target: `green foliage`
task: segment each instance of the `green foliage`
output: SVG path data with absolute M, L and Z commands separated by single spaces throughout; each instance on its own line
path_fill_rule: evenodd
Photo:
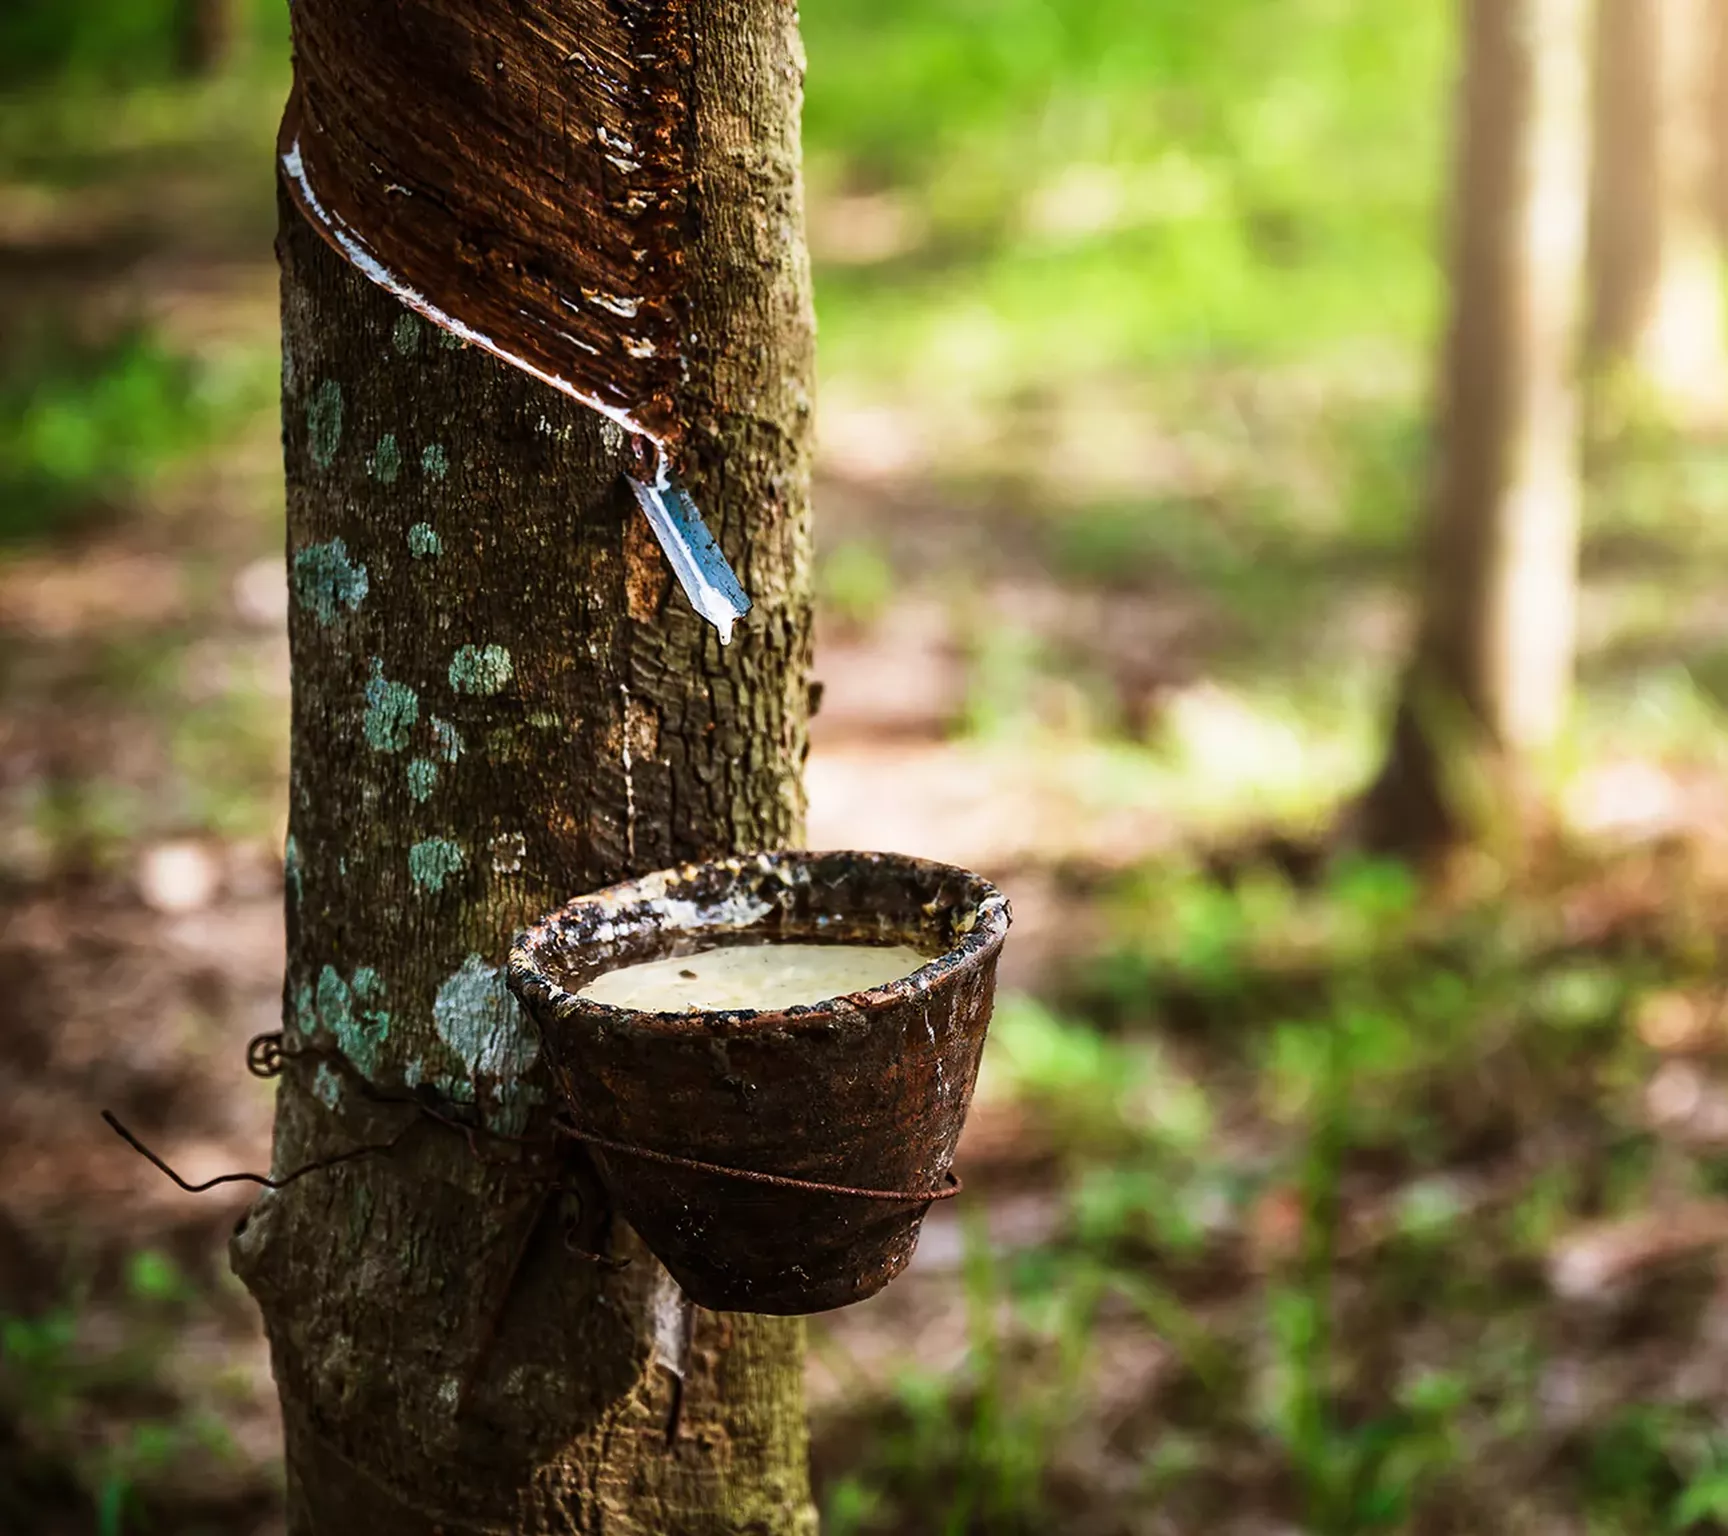
M 153 1530 L 149 1494 L 153 1486 L 195 1468 L 205 1478 L 212 1467 L 236 1455 L 232 1436 L 210 1406 L 191 1406 L 169 1417 L 160 1412 L 165 1367 L 180 1345 L 179 1328 L 189 1308 L 205 1302 L 197 1285 L 167 1253 L 141 1248 L 124 1258 L 121 1298 L 99 1302 L 87 1281 L 74 1284 L 59 1304 L 35 1316 L 0 1316 L 0 1420 L 21 1431 L 25 1447 L 46 1465 L 63 1465 L 87 1501 L 94 1530 L 101 1536 L 121 1536 Z M 129 1404 L 123 1431 L 97 1438 L 90 1431 L 100 1409 Z M 11 1488 L 0 1488 L 0 1515 L 31 1512 L 29 1504 L 17 1505 Z
M 1671 1518 L 1673 1529 L 1684 1531 L 1707 1527 L 1728 1525 L 1728 1457 L 1719 1449 L 1715 1460 L 1687 1483 L 1674 1503 Z
M 170 351 L 148 331 L 133 330 L 99 347 L 79 347 L 51 337 L 6 360 L 0 383 L 0 544 L 40 535 L 72 513 L 129 490 L 174 459 L 212 440 L 218 405 L 189 360 Z
M 64 1393 L 76 1340 L 77 1314 L 72 1308 L 58 1308 L 33 1318 L 0 1317 L 0 1360 L 4 1363 L 7 1388 L 24 1411 L 47 1425 L 64 1423 L 71 1407 Z
M 59 871 L 112 874 L 119 868 L 146 814 L 137 790 L 93 776 L 66 776 L 39 782 L 25 799 L 31 826 L 48 868 Z
M 1586 952 L 1565 944 L 1548 905 L 1523 891 L 1438 907 L 1399 864 L 1348 859 L 1304 882 L 1250 861 L 1221 877 L 1173 865 L 1124 880 L 1109 903 L 1118 939 L 1055 1006 L 1010 993 L 999 1000 L 979 1093 L 984 1107 L 1009 1101 L 1058 1156 L 1066 1194 L 1055 1235 L 1016 1255 L 970 1247 L 966 1267 L 973 1338 L 963 1372 L 904 1386 L 892 1413 L 891 1454 L 855 1461 L 840 1499 L 856 1532 L 963 1529 L 984 1532 L 1063 1528 L 1064 1420 L 1032 1409 L 1109 1391 L 1112 1343 L 1130 1317 L 1175 1357 L 1140 1425 L 1149 1459 L 1133 1508 L 1158 1508 L 1176 1529 L 1213 1529 L 1231 1510 L 1266 1507 L 1315 1536 L 1509 1527 L 1524 1459 L 1542 1434 L 1550 1373 L 1580 1345 L 1539 1275 L 1557 1237 L 1587 1218 L 1646 1209 L 1660 1165 L 1648 1136 L 1617 1121 L 1613 1084 L 1646 1080 L 1647 1054 L 1627 1025 L 1641 989 L 1676 975 L 1673 957 L 1644 947 Z M 1537 1493 L 1583 1512 L 1581 1529 L 1627 1535 L 1714 1527 L 1728 1505 L 1728 1452 L 1693 1410 L 1624 1397 L 1621 1412 L 1591 1418 Z
M 1280 351 L 1362 335 L 1413 334 L 1426 324 L 1433 305 L 1432 208 L 1443 160 L 1449 9 L 1437 0 L 1370 8 L 1323 0 L 1008 0 L 818 0 L 802 11 L 811 66 L 804 124 L 816 189 L 889 189 L 909 202 L 922 237 L 908 253 L 877 265 L 840 264 L 823 271 L 819 289 L 826 368 L 918 377 L 999 397 L 1010 389 L 1194 354 Z
M 989 741 L 1023 739 L 1035 727 L 1035 696 L 1038 678 L 1047 665 L 1039 637 L 1009 620 L 993 619 L 974 630 L 968 659 L 967 690 L 961 713 L 960 727 L 965 734 Z
M 1243 574 L 1250 552 L 1233 542 L 1227 530 L 1208 508 L 1187 499 L 1156 498 L 1150 501 L 1108 501 L 1066 510 L 1051 532 L 1052 554 L 1060 571 L 1086 582 L 1133 587 L 1154 576 L 1172 574 L 1221 586 Z
M 168 72 L 176 60 L 177 19 L 182 9 L 181 0 L 82 0 L 75 6 L 60 0 L 12 0 L 0 17 L 0 84 L 28 83 L 47 73 L 151 78 Z
M 173 1304 L 187 1302 L 193 1298 L 195 1291 L 177 1264 L 167 1255 L 158 1250 L 146 1248 L 135 1251 L 128 1260 L 126 1278 L 128 1291 L 140 1302 Z
M 1676 1491 L 1666 1446 L 1671 1427 L 1667 1415 L 1637 1405 L 1621 1412 L 1590 1436 L 1584 1450 L 1584 1486 L 1591 1504 L 1600 1510 L 1621 1512 L 1622 1517 L 1653 1509 Z
M 1598 1529 L 1629 1533 L 1716 1530 L 1728 1524 L 1728 1441 L 1716 1419 L 1705 1406 L 1628 1404 L 1584 1432 L 1576 1451 L 1580 1465 L 1582 1490 Z
M 10 0 L 0 12 L 0 88 L 38 83 L 47 75 L 62 81 L 136 82 L 160 79 L 173 71 L 180 62 L 187 0 Z M 272 37 L 280 30 L 284 0 L 233 0 L 233 9 L 240 32 Z
M 826 607 L 848 623 L 860 627 L 872 625 L 884 615 L 894 594 L 895 580 L 894 570 L 879 546 L 862 540 L 851 540 L 841 544 L 825 557 L 820 566 L 818 584 L 819 596 Z
M 868 1532 L 899 1533 L 906 1529 L 895 1507 L 909 1503 L 920 1512 L 919 1529 L 954 1536 L 980 1531 L 1031 1535 L 1053 1528 L 1046 1484 L 1055 1446 L 1071 1421 L 1089 1353 L 1092 1321 L 1108 1281 L 1092 1266 L 1054 1283 L 1047 1267 L 1006 1265 L 994 1252 L 983 1220 L 975 1214 L 964 1217 L 963 1273 L 968 1343 L 964 1365 L 954 1378 L 916 1369 L 898 1377 L 892 1403 L 865 1465 L 829 1490 L 824 1509 L 824 1530 L 846 1536 Z M 1042 1362 L 1036 1374 L 1022 1368 L 1028 1356 Z

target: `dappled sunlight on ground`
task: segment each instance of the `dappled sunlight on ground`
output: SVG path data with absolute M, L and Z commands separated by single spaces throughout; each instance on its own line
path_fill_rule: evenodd
M 989 48 L 944 7 L 812 5 L 811 192 L 826 367 L 816 496 L 819 708 L 808 772 L 812 845 L 892 848 L 978 867 L 1016 903 L 1000 1009 L 959 1161 L 968 1194 L 933 1211 L 912 1269 L 876 1300 L 813 1324 L 809 1376 L 819 1489 L 834 1536 L 975 1532 L 1263 1536 L 1317 1509 L 1315 1529 L 1650 1534 L 1727 1509 L 1728 1018 L 1721 947 L 1728 922 L 1728 450 L 1629 428 L 1592 467 L 1579 710 L 1564 750 L 1541 770 L 1559 825 L 1521 868 L 1480 858 L 1434 889 L 1352 852 L 1348 803 L 1375 767 L 1409 626 L 1410 528 L 1426 488 L 1430 209 L 1444 56 L 1437 5 L 1406 28 L 1316 5 L 1173 7 L 1155 39 L 1104 0 L 1072 18 L 1015 1 Z M 103 1129 L 110 1107 L 192 1179 L 269 1163 L 270 1091 L 244 1072 L 244 1044 L 279 1016 L 287 671 L 267 147 L 281 65 L 261 84 L 122 93 L 102 119 L 39 100 L 0 136 L 0 358 L 0 422 L 0 1504 L 0 1529 L 74 1533 L 120 1509 L 142 1529 L 263 1536 L 279 1529 L 274 1402 L 255 1313 L 226 1270 L 225 1242 L 245 1192 L 184 1196 Z M 173 153 L 174 176 L 146 185 L 134 172 Z M 888 86 L 928 105 L 914 125 Z

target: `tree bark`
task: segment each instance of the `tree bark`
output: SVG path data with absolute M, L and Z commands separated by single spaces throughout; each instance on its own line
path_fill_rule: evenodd
M 1574 370 L 1584 251 L 1587 129 L 1586 0 L 1468 0 L 1459 152 L 1456 167 L 1450 330 L 1442 361 L 1437 471 L 1423 535 L 1422 610 L 1413 656 L 1402 685 L 1388 759 L 1364 806 L 1367 841 L 1382 848 L 1426 854 L 1523 814 L 1528 760 L 1553 740 L 1565 717 L 1572 667 L 1579 511 L 1578 414 Z
M 284 199 L 280 235 L 293 695 L 285 1040 L 274 1162 L 277 1175 L 366 1144 L 394 1144 L 262 1195 L 235 1236 L 232 1259 L 264 1312 L 282 1402 L 292 1536 L 447 1532 L 782 1533 L 813 1531 L 801 1406 L 802 1330 L 798 1321 L 686 1311 L 665 1273 L 609 1214 L 583 1153 L 546 1143 L 552 1091 L 532 1032 L 500 972 L 513 932 L 572 894 L 657 867 L 800 838 L 810 652 L 808 458 L 812 338 L 797 156 L 802 53 L 788 0 L 694 0 L 686 476 L 756 604 L 729 649 L 687 609 L 622 479 L 629 453 L 618 429 L 557 393 L 428 326 L 333 255 Z M 414 1100 L 488 1128 L 471 1136 L 421 1113 Z
M 1589 340 L 1594 367 L 1623 377 L 1664 416 L 1687 425 L 1709 424 L 1728 412 L 1728 340 L 1721 289 L 1721 244 L 1716 222 L 1719 59 L 1724 29 L 1720 0 L 1599 0 L 1595 66 L 1595 152 L 1591 187 Z

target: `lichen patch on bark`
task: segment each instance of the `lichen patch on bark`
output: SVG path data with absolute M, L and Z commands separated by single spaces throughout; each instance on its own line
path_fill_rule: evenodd
M 460 846 L 449 839 L 435 836 L 415 843 L 408 851 L 408 869 L 414 885 L 419 890 L 436 893 L 440 891 L 449 877 L 460 872 L 465 867 L 466 859 Z
M 539 1039 L 506 985 L 504 967 L 488 964 L 477 954 L 470 953 L 459 968 L 439 988 L 433 1006 L 433 1019 L 439 1037 L 453 1051 L 470 1077 L 484 1077 L 506 1086 L 513 1085 L 531 1068 L 539 1053 Z
M 396 436 L 392 433 L 385 433 L 379 440 L 367 462 L 368 472 L 385 485 L 393 484 L 399 476 L 402 464 L 402 455 Z
M 509 683 L 513 670 L 513 661 L 508 648 L 495 644 L 476 645 L 468 644 L 460 647 L 451 659 L 448 671 L 450 685 L 456 692 L 485 696 L 497 694 Z
M 319 974 L 313 996 L 316 1019 L 319 1026 L 333 1035 L 343 1054 L 362 1075 L 370 1079 L 377 1075 L 381 1050 L 390 1033 L 391 1013 L 382 1007 L 386 987 L 375 969 L 361 965 L 346 982 L 333 965 L 325 965 Z
M 339 537 L 325 543 L 306 546 L 295 553 L 292 560 L 291 587 L 296 601 L 326 627 L 334 624 L 344 609 L 351 612 L 359 608 L 371 586 L 366 566 L 351 559 L 345 541 Z
M 440 757 L 447 763 L 455 763 L 459 758 L 463 750 L 463 743 L 459 732 L 451 722 L 435 716 L 430 721 L 436 749 Z
M 409 744 L 412 728 L 419 716 L 419 698 L 411 687 L 385 679 L 382 661 L 375 658 L 371 664 L 371 674 L 365 689 L 366 708 L 362 723 L 363 735 L 373 751 L 389 754 L 401 751 Z
M 410 794 L 417 803 L 423 803 L 428 800 L 436 787 L 439 772 L 438 765 L 429 759 L 417 757 L 409 761 L 406 770 L 406 779 Z
M 333 464 L 342 439 L 343 421 L 343 397 L 340 385 L 334 379 L 325 379 L 316 387 L 306 408 L 309 450 L 315 465 L 326 470 Z

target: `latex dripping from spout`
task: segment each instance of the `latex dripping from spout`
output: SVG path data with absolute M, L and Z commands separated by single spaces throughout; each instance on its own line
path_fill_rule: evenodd
M 723 645 L 729 644 L 735 622 L 748 612 L 752 604 L 688 491 L 676 481 L 659 446 L 639 439 L 632 441 L 639 472 L 625 476 L 693 610 L 714 626 Z

